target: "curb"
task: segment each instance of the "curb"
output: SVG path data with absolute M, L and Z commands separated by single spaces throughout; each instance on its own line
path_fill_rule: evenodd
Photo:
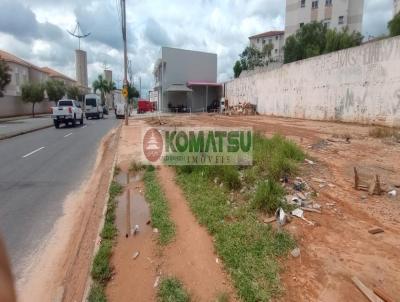
M 15 137 L 26 134 L 31 133 L 36 131 L 41 130 L 48 128 L 53 127 L 53 124 L 45 126 L 44 126 L 37 128 L 32 129 L 23 131 L 16 133 L 3 136 L 0 137 L 0 141 L 3 140 Z
M 109 195 L 110 197 L 109 189 L 114 178 L 114 173 L 117 160 L 118 156 L 118 150 L 116 150 L 116 152 L 114 156 L 114 159 L 112 164 L 110 177 L 109 181 L 108 188 L 105 198 L 105 202 L 103 210 L 102 217 L 100 222 L 98 231 L 97 236 L 95 240 L 95 244 L 94 249 L 92 254 L 92 258 L 90 263 L 89 272 L 87 279 L 83 296 L 81 301 L 86 302 L 89 295 L 90 290 L 93 283 L 93 281 L 90 273 L 93 265 L 93 259 L 100 247 L 101 238 L 100 234 L 104 226 L 105 222 L 105 215 L 107 211 L 108 203 Z M 116 137 L 119 142 L 120 136 L 120 132 L 122 128 L 121 126 L 120 126 L 116 133 Z

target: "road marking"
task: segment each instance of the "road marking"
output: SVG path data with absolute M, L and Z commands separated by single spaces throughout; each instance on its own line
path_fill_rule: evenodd
M 74 133 L 70 133 L 66 135 L 63 137 L 65 138 L 73 134 Z
M 37 149 L 21 157 L 24 158 L 25 158 L 41 150 L 45 148 L 46 147 L 41 147 Z

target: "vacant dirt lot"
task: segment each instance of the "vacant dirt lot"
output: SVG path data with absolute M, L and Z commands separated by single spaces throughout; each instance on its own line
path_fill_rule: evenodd
M 369 181 L 377 173 L 380 177 L 384 189 L 400 187 L 400 144 L 384 142 L 380 139 L 368 137 L 370 127 L 351 124 L 299 120 L 258 116 L 220 116 L 198 115 L 196 116 L 179 116 L 161 119 L 164 124 L 174 126 L 202 125 L 237 126 L 247 126 L 264 133 L 268 136 L 277 133 L 283 134 L 303 147 L 315 165 L 304 164 L 300 176 L 318 193 L 315 199 L 322 207 L 322 214 L 305 212 L 305 217 L 315 223 L 313 227 L 304 221 L 296 220 L 284 227 L 295 236 L 301 251 L 301 256 L 282 261 L 282 281 L 286 290 L 281 301 L 349 301 L 367 301 L 352 283 L 351 276 L 357 276 L 371 288 L 377 286 L 393 297 L 400 297 L 400 261 L 398 254 L 400 243 L 399 223 L 400 219 L 400 196 L 390 198 L 386 193 L 381 196 L 370 196 L 367 192 L 355 190 L 353 168 L 358 167 L 362 181 Z M 381 227 L 385 233 L 373 235 L 367 231 L 374 227 Z M 158 125 L 158 120 L 148 119 L 148 124 Z

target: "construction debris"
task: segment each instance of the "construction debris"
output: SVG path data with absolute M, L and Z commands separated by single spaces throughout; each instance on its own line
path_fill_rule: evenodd
M 373 291 L 375 294 L 386 302 L 396 302 L 394 298 L 387 294 L 383 289 L 376 287 L 375 288 L 374 286 Z
M 397 195 L 397 191 L 395 190 L 390 191 L 388 193 L 389 197 L 396 197 Z
M 360 183 L 360 179 L 358 171 L 356 167 L 354 167 L 354 187 L 356 190 L 360 190 L 367 191 L 371 195 L 381 195 L 383 192 L 381 185 L 380 179 L 379 175 L 375 175 L 368 185 L 362 184 Z
M 369 233 L 374 235 L 376 234 L 383 233 L 384 231 L 383 229 L 379 228 L 373 228 L 367 231 L 369 232 Z
M 275 215 L 276 219 L 278 223 L 278 224 L 283 226 L 284 225 L 288 222 L 288 217 L 284 210 L 281 208 L 280 208 L 276 211 Z
M 230 106 L 228 106 L 228 110 L 226 112 L 227 114 L 232 115 L 253 115 L 257 114 L 256 105 L 254 105 L 248 102 L 240 103 L 240 101 L 238 105 Z
M 373 291 L 360 281 L 357 277 L 353 276 L 352 279 L 353 282 L 357 287 L 363 294 L 365 297 L 369 299 L 369 301 L 374 302 L 385 302 L 385 301 L 378 297 Z
M 160 279 L 160 276 L 157 276 L 154 283 L 153 287 L 156 288 L 158 287 Z
M 305 162 L 311 165 L 314 165 L 316 163 L 314 161 L 307 159 L 305 159 Z
M 266 224 L 272 223 L 272 222 L 276 221 L 276 217 L 270 217 L 265 219 L 262 221 Z
M 291 251 L 291 255 L 295 258 L 299 257 L 300 255 L 300 249 L 297 247 Z
M 137 251 L 133 254 L 132 259 L 136 260 L 140 254 L 140 253 L 141 252 Z

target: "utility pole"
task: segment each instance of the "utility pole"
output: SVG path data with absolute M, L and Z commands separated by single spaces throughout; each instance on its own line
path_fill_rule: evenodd
M 139 98 L 141 98 L 141 77 L 139 77 Z
M 121 0 L 121 4 L 122 24 L 122 32 L 124 47 L 124 79 L 123 81 L 124 89 L 128 89 L 128 66 L 127 49 L 127 45 L 126 24 L 126 7 L 125 0 Z M 128 100 L 129 95 L 125 94 L 126 107 L 125 112 L 125 125 L 128 125 Z

